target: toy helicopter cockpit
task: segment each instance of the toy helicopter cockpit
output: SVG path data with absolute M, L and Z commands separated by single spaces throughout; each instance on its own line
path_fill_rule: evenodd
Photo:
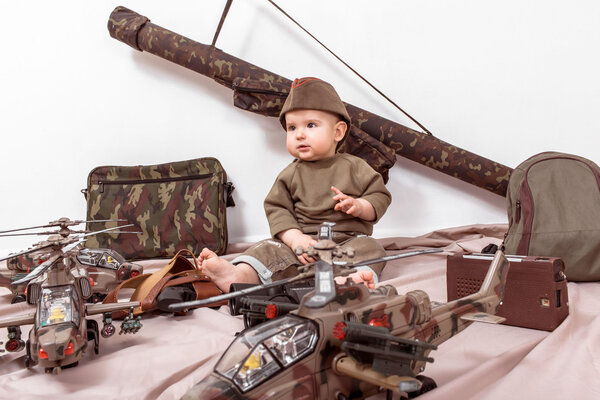
M 318 326 L 312 321 L 287 314 L 285 317 L 262 324 L 255 330 L 247 330 L 243 332 L 234 340 L 215 367 L 216 372 L 233 382 L 241 392 L 245 392 L 267 379 L 273 375 L 310 354 L 314 351 L 318 338 Z
M 63 323 L 73 323 L 78 326 L 79 314 L 77 298 L 77 292 L 72 285 L 68 286 L 61 286 L 42 289 L 42 293 L 39 305 L 39 309 L 38 313 L 39 323 L 41 327 Z

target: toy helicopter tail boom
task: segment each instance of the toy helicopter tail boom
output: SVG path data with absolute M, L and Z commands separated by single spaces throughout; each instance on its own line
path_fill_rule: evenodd
M 485 278 L 479 291 L 473 294 L 433 308 L 432 313 L 432 317 L 437 318 L 449 311 L 465 322 L 475 321 L 493 323 L 500 323 L 504 321 L 504 318 L 494 315 L 503 298 L 505 284 L 509 268 L 509 263 L 502 251 L 497 251 L 491 263 Z M 457 331 L 463 330 L 465 326 L 459 322 L 457 327 Z
M 505 284 L 508 271 L 508 261 L 502 252 L 498 251 L 494 257 L 479 291 L 472 295 L 464 297 L 463 300 L 472 300 L 489 301 L 494 312 L 502 300 L 504 293 Z

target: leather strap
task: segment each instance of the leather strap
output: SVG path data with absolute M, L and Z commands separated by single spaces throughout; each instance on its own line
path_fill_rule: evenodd
M 223 292 L 211 281 L 210 283 L 201 281 L 195 281 L 191 283 L 196 293 L 196 300 L 204 299 L 207 298 L 223 294 Z M 223 300 L 217 302 L 206 305 L 206 307 L 214 307 L 228 304 L 228 300 Z
M 197 260 L 193 253 L 186 249 L 181 249 L 170 261 L 170 262 L 158 271 L 152 274 L 150 278 L 140 283 L 140 284 L 132 296 L 131 301 L 139 301 L 141 304 L 141 308 L 142 312 L 152 310 L 154 301 L 166 283 L 173 275 L 177 273 L 195 269 L 197 270 Z M 188 253 L 194 258 L 194 264 L 193 264 L 181 253 Z
M 186 249 L 181 249 L 166 265 L 156 272 L 151 274 L 145 274 L 135 277 L 123 282 L 109 293 L 102 303 L 114 303 L 118 301 L 118 293 L 121 288 L 134 288 L 135 290 L 131 297 L 130 301 L 139 301 L 141 305 L 134 309 L 134 315 L 138 315 L 144 312 L 153 311 L 156 307 L 156 298 L 165 287 L 173 286 L 191 282 L 196 292 L 197 299 L 205 298 L 222 293 L 210 279 L 209 277 L 201 273 L 198 269 L 198 263 L 194 254 L 190 251 Z M 122 319 L 127 315 L 127 311 L 123 310 L 121 311 L 113 312 L 113 319 Z M 183 253 L 188 253 L 194 261 L 192 264 Z M 220 306 L 222 302 L 213 304 Z
M 149 278 L 153 274 L 143 274 L 136 277 L 132 278 L 120 283 L 117 287 L 107 294 L 103 301 L 103 304 L 112 303 L 118 302 L 118 295 L 120 290 L 124 288 L 133 288 L 137 289 L 141 282 Z M 123 319 L 128 313 L 124 309 L 119 311 L 113 312 L 112 317 L 114 319 Z M 139 306 L 134 309 L 134 315 L 138 315 L 142 313 L 141 306 Z

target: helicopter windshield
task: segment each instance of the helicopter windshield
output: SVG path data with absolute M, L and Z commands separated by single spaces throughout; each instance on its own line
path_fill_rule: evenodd
M 124 261 L 121 256 L 114 252 L 108 250 L 102 249 L 83 249 L 77 256 L 78 261 L 83 264 L 89 266 L 96 266 L 110 269 L 117 270 Z
M 43 289 L 41 296 L 38 315 L 40 327 L 69 322 L 78 323 L 79 316 L 76 305 L 74 305 L 74 300 L 78 296 L 73 286 L 64 285 L 66 286 L 57 286 Z
M 308 355 L 314 350 L 318 337 L 318 328 L 314 322 L 295 316 L 287 315 L 243 331 L 232 343 L 214 368 L 216 372 L 232 380 L 238 388 L 244 392 L 257 385 L 279 371 Z

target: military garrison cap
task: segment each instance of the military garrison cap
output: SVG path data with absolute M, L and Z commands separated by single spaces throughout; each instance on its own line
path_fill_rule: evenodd
M 296 78 L 292 85 L 288 96 L 279 115 L 279 120 L 285 131 L 286 127 L 285 114 L 290 111 L 302 109 L 310 109 L 330 112 L 338 115 L 347 125 L 346 137 L 350 129 L 350 117 L 343 103 L 332 85 L 322 80 L 312 77 Z

